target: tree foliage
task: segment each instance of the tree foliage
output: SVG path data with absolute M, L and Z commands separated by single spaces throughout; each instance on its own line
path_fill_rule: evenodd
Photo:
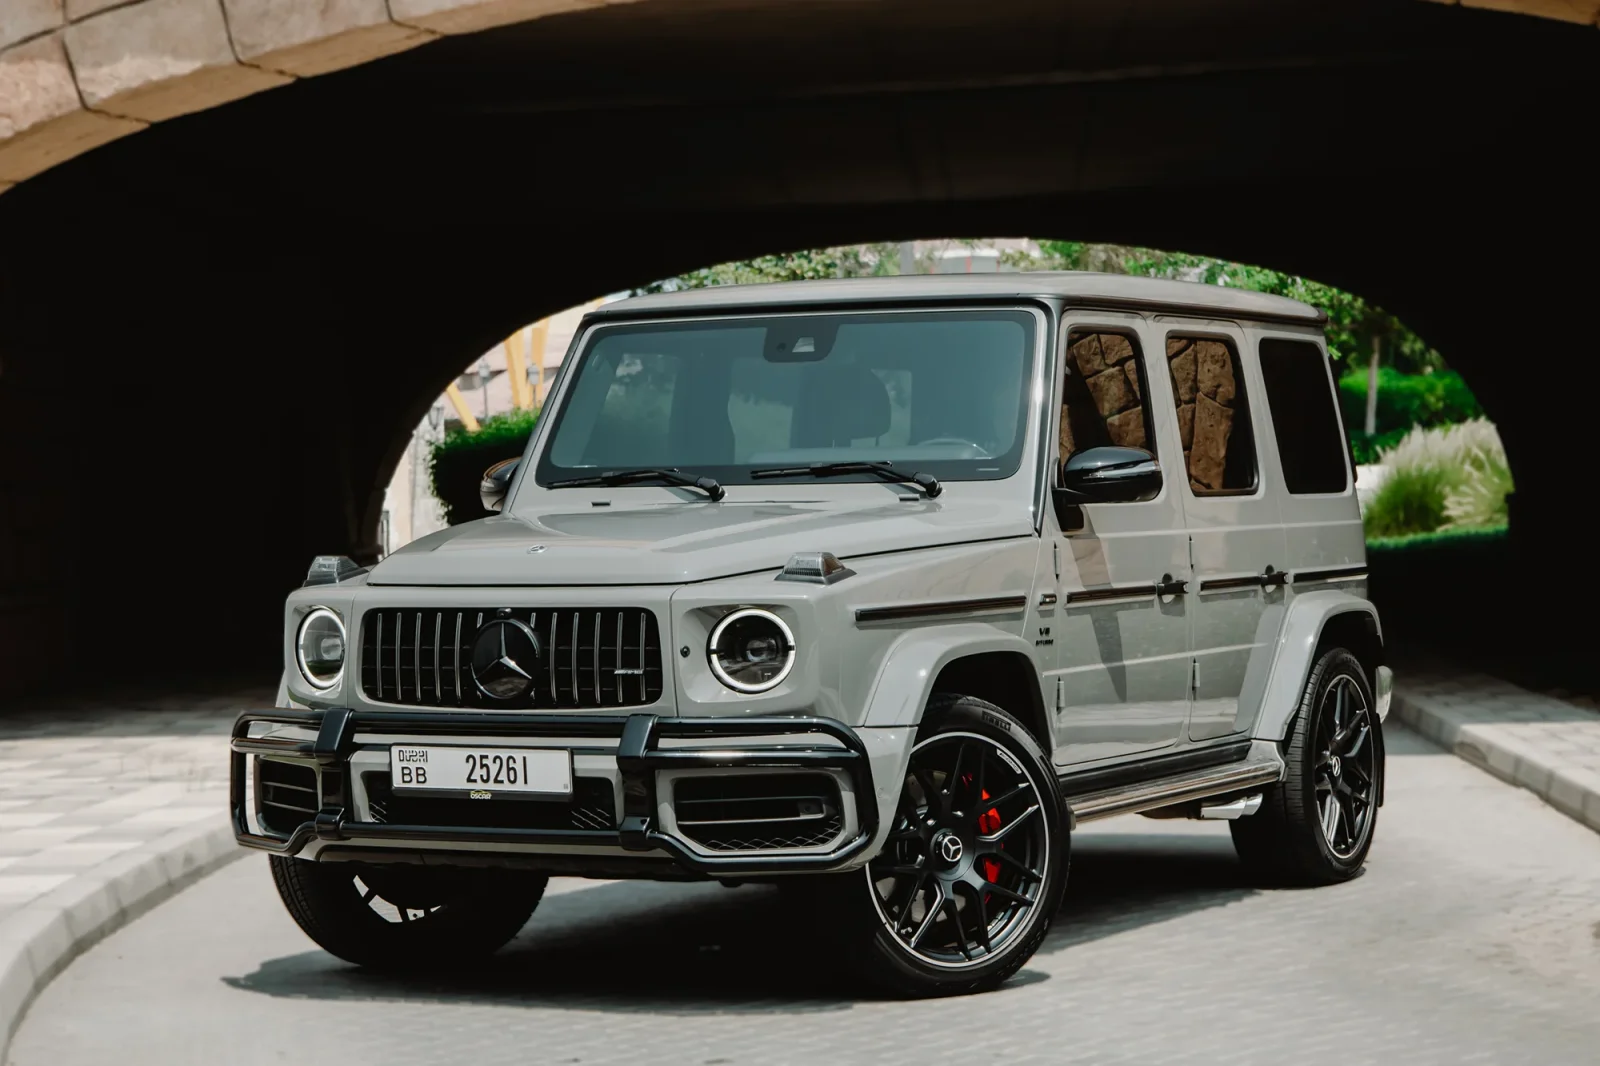
M 1239 288 L 1287 297 L 1315 306 L 1328 314 L 1327 337 L 1331 357 L 1346 371 L 1367 367 L 1374 337 L 1379 341 L 1385 363 L 1405 373 L 1431 373 L 1444 367 L 1443 358 L 1397 318 L 1359 296 L 1307 278 L 1270 269 L 1201 256 L 1135 247 L 1067 241 L 1038 240 L 1043 265 L 1053 269 L 1087 270 L 1176 279 Z
M 1330 354 L 1343 373 L 1367 367 L 1374 338 L 1378 338 L 1385 364 L 1405 373 L 1430 373 L 1445 368 L 1441 356 L 1394 316 L 1354 294 L 1294 274 L 1202 256 L 1130 246 L 1061 240 L 1038 240 L 1039 255 L 1009 250 L 1000 257 L 1004 270 L 1052 269 L 1081 270 L 1168 278 L 1241 288 L 1295 299 L 1323 310 L 1328 315 L 1327 337 Z M 796 251 L 719 264 L 648 284 L 634 294 L 694 289 L 722 285 L 887 275 L 899 273 L 899 244 L 881 243 Z M 932 252 L 926 250 L 915 265 L 919 273 L 933 270 Z M 945 241 L 974 248 L 991 244 L 985 239 Z
M 796 251 L 713 265 L 676 277 L 653 282 L 635 291 L 634 295 L 729 285 L 889 275 L 898 273 L 898 244 L 868 244 Z

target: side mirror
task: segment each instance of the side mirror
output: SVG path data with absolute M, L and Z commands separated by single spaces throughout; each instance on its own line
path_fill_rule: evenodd
M 1061 464 L 1058 486 L 1054 492 L 1067 503 L 1128 502 L 1153 498 L 1161 490 L 1162 476 L 1159 464 L 1150 452 L 1136 448 L 1106 446 L 1088 449 L 1073 456 Z
M 480 501 L 485 510 L 498 513 L 502 510 L 509 485 L 520 463 L 520 458 L 511 458 L 499 462 L 486 469 L 480 484 Z

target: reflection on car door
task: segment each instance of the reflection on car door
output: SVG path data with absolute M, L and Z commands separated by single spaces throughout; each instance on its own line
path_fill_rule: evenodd
M 1176 484 L 1168 477 L 1160 493 L 1149 501 L 1083 504 L 1079 529 L 1069 513 L 1067 529 L 1054 512 L 1046 518 L 1058 599 L 1052 633 L 1056 662 L 1051 688 L 1056 693 L 1058 764 L 1083 763 L 1168 747 L 1181 739 L 1188 713 L 1189 637 L 1184 595 L 1158 592 L 1159 582 L 1183 582 L 1189 577 L 1186 533 Z M 1087 448 L 1112 444 L 1145 448 L 1164 461 L 1177 445 L 1165 375 L 1150 375 L 1146 361 L 1142 318 L 1110 314 L 1088 317 L 1068 313 L 1063 324 L 1064 350 L 1056 386 L 1060 460 Z
M 1194 658 L 1193 699 L 1187 735 L 1194 742 L 1225 736 L 1248 724 L 1238 721 L 1241 696 L 1251 679 L 1264 685 L 1283 615 L 1285 551 L 1278 487 L 1267 483 L 1257 459 L 1258 423 L 1263 423 L 1258 379 L 1241 353 L 1243 337 L 1232 323 L 1168 320 L 1163 323 L 1163 349 L 1182 450 L 1182 461 L 1171 464 L 1173 492 L 1182 502 L 1190 540 L 1193 575 L 1189 605 Z

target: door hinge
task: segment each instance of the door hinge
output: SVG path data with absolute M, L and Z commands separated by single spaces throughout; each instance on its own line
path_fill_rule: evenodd
M 1200 665 L 1198 659 L 1193 659 L 1191 662 L 1191 692 L 1192 698 L 1198 699 L 1200 688 Z
M 1058 713 L 1066 710 L 1066 703 L 1064 679 L 1057 676 L 1055 690 L 1055 708 Z
M 1052 542 L 1053 556 L 1053 561 L 1055 576 L 1058 581 L 1060 577 L 1060 549 L 1059 541 Z

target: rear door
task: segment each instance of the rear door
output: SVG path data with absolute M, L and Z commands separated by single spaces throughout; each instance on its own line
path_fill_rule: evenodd
M 1334 378 L 1319 335 L 1264 329 L 1258 333 L 1258 349 L 1270 432 L 1263 433 L 1264 451 L 1283 486 L 1280 501 L 1287 539 L 1287 552 L 1283 565 L 1295 574 L 1289 594 L 1313 588 L 1340 587 L 1365 595 L 1365 543 L 1360 511 L 1354 492 L 1349 450 L 1334 392 Z
M 1183 594 L 1158 592 L 1158 583 L 1188 579 L 1188 549 L 1180 499 L 1181 479 L 1168 475 L 1161 493 L 1149 501 L 1087 504 L 1079 508 L 1081 520 L 1063 524 L 1053 508 L 1045 520 L 1053 558 L 1057 599 L 1051 635 L 1056 661 L 1046 688 L 1056 696 L 1059 765 L 1103 760 L 1171 747 L 1181 741 L 1188 714 L 1189 630 Z M 1154 451 L 1166 470 L 1181 469 L 1165 375 L 1151 372 L 1150 339 L 1141 315 L 1069 312 L 1062 323 L 1063 357 L 1055 386 L 1059 460 L 1092 446 L 1115 444 Z
M 1277 487 L 1259 462 L 1258 445 L 1266 427 L 1260 387 L 1245 333 L 1236 323 L 1162 316 L 1157 320 L 1183 456 L 1174 466 L 1173 490 L 1183 503 L 1193 573 L 1188 604 L 1193 652 L 1192 703 L 1186 734 L 1190 741 L 1207 741 L 1245 728 L 1238 720 L 1242 697 L 1253 675 L 1264 679 L 1281 625 L 1284 592 L 1281 574 L 1288 564 Z

